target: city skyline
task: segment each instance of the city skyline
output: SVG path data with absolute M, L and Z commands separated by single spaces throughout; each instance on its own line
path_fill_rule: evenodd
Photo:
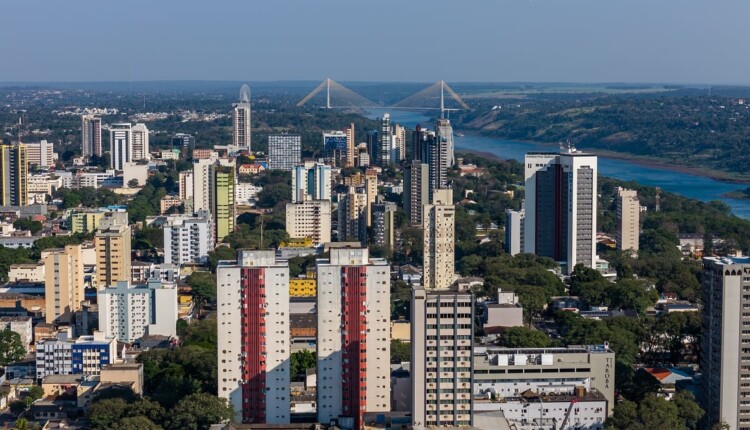
M 294 15 L 287 4 L 270 3 L 232 4 L 231 14 L 224 5 L 185 2 L 178 8 L 139 1 L 95 6 L 103 13 L 126 21 L 140 21 L 139 31 L 115 34 L 109 31 L 109 20 L 92 20 L 85 26 L 69 25 L 92 10 L 90 1 L 65 4 L 37 1 L 6 5 L 7 16 L 15 17 L 0 28 L 0 46 L 12 60 L 0 73 L 0 82 L 202 80 L 284 80 L 321 79 L 333 73 L 338 80 L 428 82 L 443 79 L 454 82 L 607 82 L 709 84 L 746 84 L 750 59 L 740 54 L 744 49 L 741 33 L 750 5 L 737 2 L 710 4 L 692 0 L 673 4 L 656 4 L 642 0 L 620 4 L 576 0 L 562 3 L 549 1 L 485 2 L 480 6 L 459 8 L 453 3 L 416 1 L 405 5 L 389 0 L 380 3 L 376 14 L 365 6 L 337 1 L 294 5 Z M 371 58 L 386 55 L 395 62 L 420 64 L 409 59 L 433 57 L 449 51 L 453 61 L 442 62 L 440 68 L 391 68 L 371 62 Z M 346 53 L 349 60 L 333 72 L 325 58 Z M 178 22 L 192 29 L 176 39 L 165 22 Z M 236 56 L 236 45 L 218 41 L 248 40 L 247 56 Z M 74 42 L 86 39 L 88 50 L 74 50 Z M 139 56 L 122 56 L 117 53 L 137 47 Z M 321 21 L 335 19 L 338 26 L 321 26 Z M 35 22 L 37 31 L 26 31 L 27 22 Z M 15 43 L 20 32 L 25 34 L 23 43 Z M 278 22 L 284 22 L 284 31 L 276 31 Z M 274 44 L 263 36 L 274 33 Z M 188 61 L 192 67 L 173 67 Z M 381 26 L 385 14 L 390 25 Z

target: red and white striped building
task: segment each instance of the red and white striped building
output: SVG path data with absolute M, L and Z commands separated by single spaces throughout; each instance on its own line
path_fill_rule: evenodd
M 342 427 L 357 429 L 363 428 L 363 413 L 390 411 L 390 282 L 389 265 L 384 259 L 370 259 L 367 248 L 330 249 L 330 258 L 317 261 L 318 342 L 317 347 L 317 397 L 318 421 L 325 424 L 337 419 Z
M 288 262 L 275 260 L 275 251 L 239 250 L 237 262 L 221 262 L 217 269 L 218 382 L 218 395 L 230 402 L 235 410 L 237 422 L 281 424 L 290 422 L 290 409 L 289 273 Z

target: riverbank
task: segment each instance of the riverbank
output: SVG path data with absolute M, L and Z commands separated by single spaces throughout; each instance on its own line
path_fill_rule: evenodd
M 660 168 L 676 172 L 709 178 L 718 181 L 734 184 L 746 184 L 750 185 L 750 176 L 744 176 L 707 167 L 693 166 L 675 163 L 664 159 L 636 155 L 615 151 L 596 149 L 583 149 L 581 150 L 595 155 L 612 159 L 627 161 L 647 167 Z M 517 140 L 517 141 L 536 145 L 540 146 L 549 147 L 551 151 L 557 151 L 560 145 L 556 143 L 522 140 Z M 464 134 L 493 138 L 499 137 L 491 134 L 480 133 L 472 129 L 460 129 Z M 492 154 L 482 152 L 483 155 L 492 155 L 497 159 L 503 159 Z M 470 152 L 473 150 L 468 150 L 462 149 L 462 151 Z M 726 196 L 732 198 L 738 198 L 733 196 Z

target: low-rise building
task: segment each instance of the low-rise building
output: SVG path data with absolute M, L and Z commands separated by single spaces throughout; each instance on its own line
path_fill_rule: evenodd
M 316 279 L 312 278 L 294 278 L 290 280 L 289 285 L 290 297 L 316 297 L 316 289 L 317 283 Z
M 68 332 L 60 332 L 56 339 L 47 340 L 36 343 L 36 362 L 37 366 L 36 377 L 39 381 L 47 375 L 71 374 L 82 374 L 86 376 L 92 376 L 99 375 L 101 367 L 116 361 L 116 338 L 108 337 L 102 332 L 95 332 L 93 336 L 82 336 L 76 339 L 70 338 Z
M 37 263 L 25 263 L 11 264 L 9 267 L 8 280 L 12 282 L 20 281 L 39 282 L 44 282 L 45 278 L 44 263 L 41 261 Z
M 171 208 L 178 208 L 184 203 L 179 197 L 167 195 L 162 198 L 159 203 L 160 207 L 160 214 L 164 214 L 168 212 Z
M 0 331 L 7 330 L 17 333 L 20 337 L 22 342 L 27 349 L 33 340 L 33 332 L 32 317 L 28 316 L 0 316 Z
M 245 206 L 250 205 L 254 203 L 259 192 L 262 191 L 262 187 L 254 185 L 250 183 L 237 183 L 235 186 L 235 203 L 238 205 Z
M 100 382 L 103 384 L 109 383 L 124 384 L 131 384 L 134 393 L 138 395 L 142 395 L 144 386 L 143 367 L 143 363 L 129 362 L 123 363 L 113 363 L 102 367 L 100 373 Z
M 503 348 L 497 347 L 475 348 L 473 367 L 473 395 L 478 398 L 499 399 L 517 399 L 530 392 L 543 396 L 574 396 L 581 386 L 586 393 L 600 393 L 604 402 L 601 414 L 602 422 L 611 412 L 614 406 L 615 354 L 606 343 L 604 345 L 588 346 L 570 346 L 566 348 Z M 503 410 L 508 418 L 512 420 L 508 414 L 514 408 L 522 408 L 522 405 L 498 401 L 481 407 L 475 406 L 475 410 Z

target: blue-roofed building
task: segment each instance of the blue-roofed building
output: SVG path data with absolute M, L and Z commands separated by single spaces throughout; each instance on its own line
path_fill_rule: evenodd
M 116 361 L 116 337 L 106 337 L 103 332 L 94 332 L 94 335 L 71 338 L 69 331 L 58 333 L 57 339 L 38 342 L 36 346 L 36 376 L 39 381 L 46 376 L 51 375 L 82 374 L 86 376 L 98 376 L 102 367 Z

